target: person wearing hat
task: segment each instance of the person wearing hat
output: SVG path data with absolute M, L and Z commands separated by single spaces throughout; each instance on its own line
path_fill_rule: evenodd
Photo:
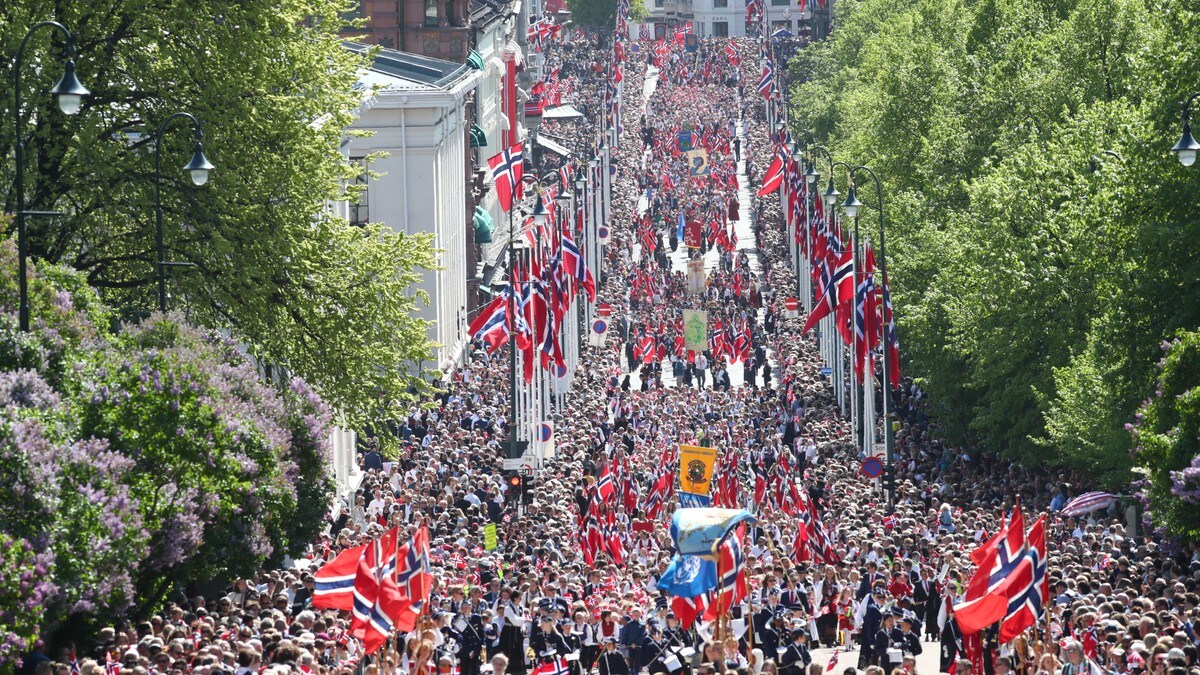
M 861 646 L 858 665 L 858 669 L 863 670 L 870 666 L 881 664 L 886 653 L 880 654 L 875 652 L 875 636 L 883 622 L 883 612 L 881 608 L 885 592 L 881 581 L 873 587 L 871 591 L 859 605 L 856 615 L 856 625 L 861 626 L 860 636 Z
M 572 651 L 563 635 L 558 631 L 555 618 L 549 614 L 540 618 L 536 631 L 530 636 L 530 646 L 537 657 L 539 663 L 543 664 L 552 662 L 568 654 Z
M 650 673 L 670 673 L 664 661 L 669 654 L 662 630 L 657 623 L 651 623 L 647 630 L 647 634 L 643 642 L 641 652 L 642 663 L 641 667 L 645 669 Z
M 641 620 L 642 610 L 636 606 L 630 608 L 628 619 L 620 631 L 620 644 L 624 649 L 628 658 L 630 670 L 641 668 L 641 648 L 646 636 L 646 629 Z
M 458 649 L 456 656 L 459 662 L 461 675 L 479 675 L 483 649 L 485 642 L 485 632 L 481 618 L 475 614 L 473 606 L 468 602 L 464 602 L 459 607 L 460 615 L 453 621 L 452 628 L 455 632 Z
M 880 628 L 875 634 L 872 643 L 873 652 L 878 664 L 882 666 L 886 672 L 891 672 L 891 669 L 901 665 L 902 657 L 900 646 L 902 642 L 902 635 L 900 629 L 896 627 L 897 620 L 903 616 L 903 611 L 893 607 L 883 618 L 883 622 Z
M 753 617 L 756 644 L 762 648 L 764 655 L 773 658 L 778 652 L 780 636 L 773 626 L 777 610 L 783 607 L 778 603 L 780 595 L 778 589 L 773 589 L 767 595 L 764 605 Z
M 922 654 L 922 647 L 918 632 L 913 632 L 919 629 L 919 623 L 915 615 L 910 611 L 904 611 L 899 619 L 901 635 L 899 646 L 903 654 L 909 654 L 916 656 Z
M 604 638 L 604 650 L 598 658 L 598 667 L 599 675 L 630 675 L 630 668 L 624 657 L 616 650 L 617 644 L 617 639 L 611 636 Z
M 781 656 L 780 661 L 779 675 L 804 675 L 808 666 L 812 661 L 812 656 L 806 644 L 808 636 L 807 630 L 803 628 L 798 628 L 791 631 L 791 642 Z M 772 653 L 764 651 L 764 656 Z

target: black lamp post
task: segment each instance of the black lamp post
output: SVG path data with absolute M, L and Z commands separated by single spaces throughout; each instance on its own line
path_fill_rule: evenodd
M 167 309 L 166 290 L 166 268 L 189 266 L 191 263 L 170 262 L 165 259 L 163 216 L 161 197 L 161 184 L 163 179 L 161 167 L 161 156 L 162 140 L 164 133 L 172 121 L 179 118 L 184 118 L 188 120 L 193 129 L 195 141 L 192 159 L 181 170 L 188 174 L 195 187 L 207 184 L 210 172 L 215 168 L 204 155 L 202 147 L 203 134 L 200 122 L 188 112 L 176 112 L 171 115 L 158 127 L 155 138 L 155 188 L 156 210 L 156 274 L 159 311 L 165 313 Z
M 66 40 L 64 52 L 64 72 L 60 80 L 48 93 L 56 97 L 60 110 L 67 115 L 73 115 L 79 112 L 83 98 L 91 93 L 77 80 L 73 58 L 77 54 L 74 39 L 70 31 L 57 21 L 43 21 L 34 25 L 20 42 L 13 65 L 13 113 L 15 133 L 16 178 L 15 182 L 18 249 L 19 328 L 23 333 L 30 330 L 30 308 L 28 299 L 27 276 L 28 237 L 26 215 L 40 216 L 61 215 L 55 212 L 26 211 L 24 187 L 25 161 L 25 149 L 21 111 L 21 71 L 26 46 L 31 36 L 42 27 L 49 26 L 62 33 Z
M 883 312 L 881 343 L 882 347 L 883 397 L 883 409 L 885 452 L 885 485 L 887 489 L 889 513 L 895 511 L 894 458 L 893 440 L 890 416 L 890 397 L 894 383 L 890 383 L 889 330 L 886 307 Z M 887 281 L 887 264 L 885 230 L 885 214 L 881 182 L 875 172 L 864 164 L 851 169 L 851 178 L 860 171 L 868 174 L 875 184 L 879 214 L 879 261 L 882 278 Z M 852 193 L 844 205 L 848 214 L 854 217 L 862 206 L 852 188 Z
M 1170 149 L 1176 153 L 1181 164 L 1186 167 L 1190 166 L 1195 163 L 1200 146 L 1200 142 L 1196 141 L 1191 132 L 1190 123 L 1191 105 L 1200 96 L 1200 92 L 1192 95 L 1181 104 L 1182 132 L 1180 140 Z

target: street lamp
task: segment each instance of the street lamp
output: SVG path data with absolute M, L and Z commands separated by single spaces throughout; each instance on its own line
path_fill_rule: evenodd
M 863 205 L 857 198 L 855 185 L 851 183 L 847 197 L 842 206 L 847 216 L 852 219 L 856 218 L 859 210 Z
M 195 140 L 192 158 L 181 170 L 189 176 L 194 185 L 198 187 L 207 184 L 210 172 L 215 168 L 204 155 L 202 147 L 203 134 L 201 125 L 197 118 L 186 112 L 176 112 L 166 118 L 158 128 L 155 137 L 155 188 L 156 210 L 156 275 L 159 310 L 164 313 L 167 311 L 166 288 L 166 268 L 190 266 L 190 263 L 168 262 L 165 257 L 163 214 L 161 195 L 161 185 L 163 178 L 161 166 L 161 153 L 163 136 L 170 123 L 179 118 L 187 119 L 193 130 Z
M 1181 164 L 1186 167 L 1193 165 L 1196 160 L 1200 145 L 1192 135 L 1190 127 L 1190 108 L 1195 99 L 1200 96 L 1200 92 L 1192 95 L 1182 104 L 1182 132 L 1180 140 L 1170 149 L 1176 153 Z
M 881 346 L 882 345 L 883 409 L 885 452 L 885 463 L 889 486 L 888 493 L 889 514 L 895 511 L 894 458 L 893 441 L 890 414 L 890 398 L 893 385 L 890 381 L 890 342 L 891 322 L 887 321 L 887 306 L 883 313 Z M 860 171 L 869 175 L 875 184 L 879 217 L 879 262 L 882 279 L 886 289 L 888 281 L 885 230 L 885 214 L 881 180 L 873 170 L 864 165 L 851 168 L 851 180 Z M 863 205 L 858 201 L 853 186 L 846 204 L 848 214 L 851 206 L 857 211 Z M 856 204 L 851 205 L 851 197 Z
M 13 116 L 15 136 L 16 177 L 15 181 L 18 248 L 19 329 L 23 332 L 29 331 L 30 317 L 27 282 L 28 235 L 26 223 L 26 215 L 48 216 L 61 214 L 54 212 L 27 212 L 25 206 L 24 180 L 25 170 L 25 148 L 21 109 L 21 70 L 26 46 L 31 36 L 42 27 L 49 26 L 62 33 L 66 40 L 64 51 L 64 73 L 58 82 L 48 93 L 56 98 L 61 112 L 67 115 L 73 115 L 79 112 L 83 98 L 91 94 L 76 77 L 73 58 L 77 54 L 73 34 L 61 24 L 55 21 L 42 21 L 31 27 L 19 44 L 13 66 L 14 92 Z

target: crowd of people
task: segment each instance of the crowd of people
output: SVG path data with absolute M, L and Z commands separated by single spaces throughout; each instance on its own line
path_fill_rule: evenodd
M 395 425 L 403 451 L 389 460 L 367 445 L 362 485 L 331 517 L 328 533 L 298 565 L 238 581 L 212 597 L 177 597 L 147 622 L 106 628 L 90 646 L 43 648 L 26 659 L 25 670 L 36 675 L 202 675 L 298 672 L 335 675 L 524 674 L 567 657 L 572 675 L 654 673 L 817 675 L 829 671 L 917 674 L 929 649 L 938 654 L 938 671 L 965 675 L 1135 673 L 1186 675 L 1197 671 L 1200 549 L 1165 546 L 1143 535 L 1135 518 L 1116 511 L 1049 520 L 1051 599 L 1037 631 L 1008 645 L 996 645 L 995 630 L 983 633 L 987 660 L 968 661 L 952 610 L 973 570 L 969 556 L 1018 502 L 1033 516 L 1076 492 L 1079 479 L 1053 470 L 1019 467 L 943 440 L 928 400 L 910 380 L 893 395 L 901 426 L 896 434 L 898 486 L 894 518 L 876 485 L 862 476 L 848 421 L 838 407 L 814 338 L 800 333 L 804 317 L 788 317 L 781 303 L 797 289 L 778 195 L 756 198 L 751 157 L 765 165 L 774 141 L 757 92 L 758 47 L 750 40 L 707 39 L 693 55 L 674 42 L 639 44 L 644 56 L 626 60 L 622 131 L 614 153 L 613 238 L 605 248 L 599 300 L 610 304 L 624 328 L 603 347 L 588 347 L 574 387 L 554 420 L 558 451 L 536 478 L 532 505 L 520 506 L 505 492 L 501 443 L 507 436 L 507 354 L 479 351 L 447 378 L 438 396 Z M 739 503 L 758 515 L 746 536 L 745 572 L 751 589 L 722 635 L 708 621 L 686 626 L 656 583 L 675 553 L 666 525 L 676 505 L 646 509 L 650 483 L 678 444 L 708 444 L 738 458 Z M 393 526 L 429 529 L 435 585 L 425 622 L 369 658 L 363 656 L 344 612 L 312 609 L 313 570 L 340 552 Z M 754 478 L 780 466 L 823 516 L 832 544 L 820 560 L 796 559 L 790 547 L 799 519 L 755 491 Z M 585 559 L 580 526 L 598 470 L 616 463 L 623 467 L 630 485 L 613 509 L 623 555 Z M 592 36 L 569 36 L 570 47 L 547 54 L 596 124 L 607 70 L 610 53 Z M 711 349 L 687 350 L 682 334 L 683 310 L 707 311 Z M 708 174 L 693 176 L 680 134 L 707 153 Z M 690 292 L 686 264 L 705 260 L 707 287 Z M 496 525 L 496 548 L 486 546 L 484 529 Z M 856 649 L 859 655 L 830 664 L 833 655 Z M 733 49 L 741 66 L 720 58 Z

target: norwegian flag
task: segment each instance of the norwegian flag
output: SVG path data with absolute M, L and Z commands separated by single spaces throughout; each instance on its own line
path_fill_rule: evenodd
M 510 211 L 515 200 L 521 198 L 524 173 L 523 164 L 523 143 L 517 143 L 488 160 L 489 165 L 499 201 L 504 211 Z
M 1008 598 L 1007 613 L 1001 625 L 1000 642 L 1004 644 L 1014 639 L 1021 633 L 1039 621 L 1049 600 L 1049 587 L 1047 571 L 1047 555 L 1045 531 L 1045 518 L 1043 514 L 1031 527 L 1027 537 L 1028 547 L 1024 557 L 998 592 Z
M 773 64 L 769 58 L 762 61 L 762 74 L 758 83 L 757 88 L 760 94 L 765 98 L 770 97 L 774 88 L 774 69 Z
M 839 652 L 835 650 L 825 668 L 825 672 L 829 673 L 834 671 L 836 669 L 838 662 L 838 656 Z
M 827 272 L 826 262 L 822 261 L 821 280 L 822 291 L 817 303 L 814 307 L 802 329 L 802 333 L 808 332 L 823 318 L 834 312 L 839 303 L 838 288 L 843 279 L 851 275 L 853 264 L 853 254 L 847 250 L 837 259 L 836 264 L 831 274 Z
M 996 535 L 970 554 L 972 561 L 976 566 L 976 570 L 969 583 L 964 602 L 955 606 L 955 614 L 964 635 L 976 633 L 991 624 L 1004 618 L 1007 610 L 1007 599 L 997 592 L 1025 556 L 1027 549 L 1023 528 L 1023 517 L 1018 507 Z
M 893 311 L 887 274 L 885 270 L 882 277 L 882 290 L 884 310 L 884 323 L 887 334 L 888 377 L 892 387 L 898 389 L 901 378 L 899 343 Z
M 685 630 L 689 629 L 698 617 L 704 615 L 709 604 L 709 596 L 706 594 L 692 598 L 678 597 L 673 597 L 671 601 L 671 606 L 672 610 L 681 623 L 681 627 Z
M 409 542 L 400 548 L 396 574 L 396 583 L 411 604 L 401 619 L 397 621 L 397 629 L 403 631 L 411 631 L 415 625 L 415 620 L 419 612 L 415 610 L 428 601 L 433 579 L 430 569 L 429 550 L 429 535 L 427 527 L 421 526 Z
M 394 629 L 397 618 L 407 609 L 408 603 L 396 581 L 398 528 L 392 528 L 366 546 L 360 557 L 354 587 L 351 629 L 352 634 L 363 643 L 365 653 L 370 654 L 378 650 L 386 641 Z
M 898 516 L 894 514 L 889 514 L 883 518 L 882 523 L 883 528 L 889 531 L 895 528 L 899 522 Z
M 314 575 L 315 584 L 312 596 L 312 606 L 321 609 L 337 609 L 345 611 L 352 610 L 354 603 L 354 588 L 359 562 L 367 545 L 349 548 L 321 567 Z
M 719 576 L 715 599 L 706 609 L 704 615 L 705 620 L 713 620 L 746 597 L 747 593 L 747 582 L 745 572 L 745 557 L 742 550 L 745 533 L 744 523 L 721 544 L 718 553 L 718 566 Z
M 855 309 L 854 324 L 856 353 L 854 369 L 859 382 L 871 377 L 874 371 L 873 353 L 879 344 L 879 329 L 877 311 L 878 301 L 874 283 L 875 261 L 872 247 L 868 244 L 865 248 L 863 269 L 861 270 L 855 296 Z
M 601 472 L 597 479 L 595 488 L 596 494 L 602 502 L 608 502 L 616 492 L 616 486 L 612 474 L 608 465 L 603 465 Z
M 507 310 L 510 299 L 510 291 L 506 286 L 488 305 L 481 309 L 477 316 L 468 327 L 468 334 L 474 339 L 478 339 L 483 341 L 489 354 L 493 353 L 509 339 L 510 331 Z
M 781 148 L 776 153 L 775 157 L 764 175 L 761 186 L 757 192 L 757 196 L 761 197 L 777 191 L 782 184 L 785 176 L 785 156 Z
M 549 662 L 539 665 L 532 670 L 532 675 L 570 675 L 570 663 L 564 658 L 561 657 Z

